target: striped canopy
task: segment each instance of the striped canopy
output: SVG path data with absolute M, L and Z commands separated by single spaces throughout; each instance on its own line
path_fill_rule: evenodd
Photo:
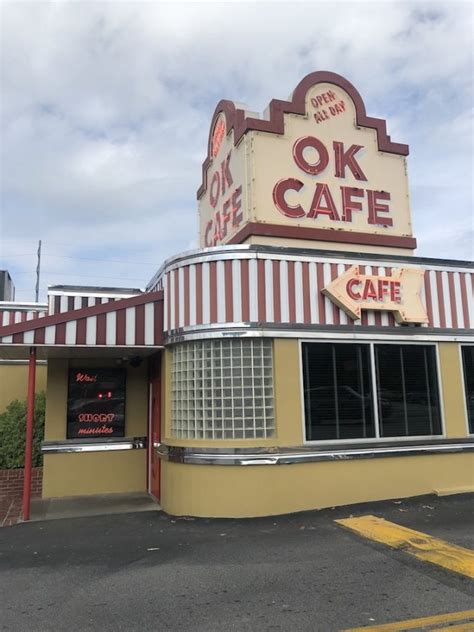
M 163 345 L 163 291 L 156 291 L 116 301 L 68 311 L 57 314 L 29 319 L 0 327 L 0 357 L 26 357 L 29 347 L 48 348 L 46 347 L 91 349 L 104 348 L 153 350 Z

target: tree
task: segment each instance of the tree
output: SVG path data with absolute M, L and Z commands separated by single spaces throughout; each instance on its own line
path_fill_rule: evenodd
M 26 400 L 22 401 L 18 400 L 13 400 L 7 407 L 3 413 L 0 413 L 0 469 L 9 469 L 24 468 L 24 462 L 26 422 L 27 404 Z M 32 464 L 34 468 L 42 465 L 41 444 L 43 440 L 44 434 L 45 406 L 46 398 L 44 391 L 36 394 L 35 399 L 35 408 L 33 442 Z

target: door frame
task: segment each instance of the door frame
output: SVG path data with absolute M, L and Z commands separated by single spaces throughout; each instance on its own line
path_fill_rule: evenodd
M 159 503 L 161 495 L 161 461 L 158 457 L 158 495 L 155 495 L 152 490 L 152 462 L 154 455 L 154 421 L 153 416 L 154 410 L 153 401 L 155 387 L 157 390 L 158 400 L 158 411 L 157 431 L 158 439 L 161 439 L 161 394 L 161 359 L 162 361 L 161 351 L 149 358 L 148 395 L 148 410 L 147 433 L 147 492 Z

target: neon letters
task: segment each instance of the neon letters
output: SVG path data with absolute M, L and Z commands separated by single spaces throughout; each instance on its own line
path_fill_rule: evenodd
M 309 208 L 305 208 L 299 203 L 291 204 L 288 199 L 289 195 L 297 199 L 297 194 L 308 183 L 294 177 L 280 179 L 275 185 L 273 191 L 273 200 L 276 207 L 285 217 L 296 219 L 308 218 L 316 220 L 320 215 L 334 222 L 353 222 L 356 213 L 365 213 L 367 223 L 386 227 L 393 226 L 393 219 L 389 216 L 390 212 L 389 202 L 391 197 L 389 192 L 366 189 L 359 187 L 341 185 L 337 192 L 324 182 L 314 182 L 314 192 Z M 293 158 L 297 166 L 307 175 L 318 176 L 329 167 L 331 160 L 330 152 L 321 140 L 312 136 L 304 136 L 295 141 L 293 148 Z M 347 149 L 342 142 L 334 141 L 332 147 L 334 175 L 336 178 L 345 179 L 347 174 L 351 174 L 357 181 L 366 182 L 367 178 L 360 164 L 358 155 L 365 147 L 353 144 Z M 316 152 L 317 160 L 312 162 L 308 161 L 306 150 Z

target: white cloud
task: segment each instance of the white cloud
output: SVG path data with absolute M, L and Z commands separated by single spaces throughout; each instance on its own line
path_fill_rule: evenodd
M 34 250 L 34 239 L 43 238 L 45 254 L 153 261 L 159 266 L 163 258 L 195 244 L 197 225 L 195 192 L 199 184 L 211 114 L 221 97 L 246 102 L 252 110 L 262 111 L 272 97 L 286 98 L 305 74 L 318 69 L 331 70 L 347 77 L 361 92 L 370 115 L 386 117 L 393 140 L 410 144 L 409 168 L 414 218 L 422 255 L 467 258 L 473 255 L 466 232 L 472 225 L 472 120 L 468 109 L 472 102 L 472 6 L 467 3 L 256 2 L 248 3 L 74 2 L 2 4 L 2 86 L 3 98 L 2 225 L 4 260 L 24 298 L 34 284 L 25 280 L 33 267 L 30 259 L 8 256 Z M 49 258 L 50 282 L 95 283 L 96 264 Z M 111 285 L 131 275 L 126 265 L 104 264 Z M 155 270 L 129 264 L 147 277 Z M 447 213 L 453 238 L 445 240 Z

